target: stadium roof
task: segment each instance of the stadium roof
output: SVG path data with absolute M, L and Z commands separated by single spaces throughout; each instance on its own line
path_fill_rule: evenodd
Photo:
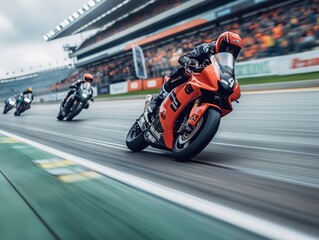
M 137 11 L 142 8 L 146 6 L 155 2 L 157 0 L 140 0 L 136 1 L 132 0 L 90 0 L 90 1 L 67 18 L 65 19 L 53 29 L 48 32 L 44 37 L 45 40 L 48 41 L 72 35 L 78 33 L 99 28 L 100 28 L 108 24 L 117 19 L 119 19 L 132 11 Z

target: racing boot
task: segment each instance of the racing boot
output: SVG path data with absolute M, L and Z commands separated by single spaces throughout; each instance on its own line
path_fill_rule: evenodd
M 165 90 L 164 85 L 163 85 L 159 94 L 159 95 L 154 98 L 149 104 L 148 109 L 149 113 L 154 114 L 156 113 L 159 107 L 163 101 L 169 93 Z
M 165 98 L 169 93 L 165 90 L 164 85 L 163 85 L 160 92 L 158 96 L 156 96 L 153 100 L 151 95 L 147 95 L 146 98 L 144 113 L 144 118 L 145 120 L 149 125 L 152 121 L 152 119 L 161 104 Z

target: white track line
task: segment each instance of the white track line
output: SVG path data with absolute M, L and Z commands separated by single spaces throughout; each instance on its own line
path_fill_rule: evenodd
M 210 144 L 226 146 L 237 147 L 242 148 L 246 148 L 260 150 L 271 151 L 287 153 L 303 155 L 305 155 L 319 157 L 319 154 L 303 152 L 287 150 L 275 148 L 263 147 L 256 146 L 252 146 L 237 144 L 233 144 L 217 142 L 212 141 Z
M 260 171 L 247 169 L 231 166 L 227 166 L 223 164 L 214 164 L 217 165 L 222 166 L 248 174 L 269 179 L 286 183 L 291 184 L 312 188 L 318 189 L 319 187 L 317 184 L 298 180 L 283 176 L 278 176 L 274 174 Z M 61 137 L 68 138 L 73 140 L 75 139 L 79 141 L 88 143 L 107 147 L 122 150 L 128 150 L 124 144 L 121 144 L 99 140 L 78 136 L 61 133 L 40 129 L 32 127 L 27 127 L 24 129 L 46 133 Z M 229 146 L 243 148 L 262 150 L 271 151 L 276 151 L 280 152 L 297 154 L 313 156 L 319 156 L 318 154 L 313 154 L 302 152 L 293 151 L 270 148 L 233 144 L 214 142 L 210 142 L 210 144 L 225 146 Z M 144 152 L 159 154 L 161 150 L 157 149 L 145 149 Z
M 287 93 L 300 92 L 317 91 L 319 90 L 319 87 L 311 87 L 307 88 L 301 88 L 283 89 L 265 90 L 254 90 L 248 91 L 250 90 L 242 91 L 242 94 L 248 94 L 246 95 L 253 94 L 258 94 L 275 93 Z
M 281 226 L 275 223 L 229 208 L 225 206 L 208 201 L 183 192 L 178 191 L 138 177 L 101 165 L 79 157 L 63 152 L 13 134 L 0 130 L 0 134 L 8 136 L 24 142 L 35 147 L 63 158 L 68 159 L 107 176 L 121 182 L 159 197 L 209 216 L 226 222 L 233 225 L 251 232 L 271 239 L 286 240 L 286 239 L 293 240 L 314 240 L 319 238 L 288 228 L 290 227 Z

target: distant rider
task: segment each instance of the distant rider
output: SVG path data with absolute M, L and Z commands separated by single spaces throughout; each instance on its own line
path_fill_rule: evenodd
M 219 36 L 217 40 L 211 43 L 205 43 L 201 44 L 185 55 L 178 60 L 181 66 L 171 72 L 169 80 L 165 83 L 163 85 L 159 94 L 154 99 L 150 104 L 150 109 L 151 113 L 155 113 L 163 101 L 166 97 L 173 89 L 182 84 L 187 82 L 192 74 L 192 71 L 201 71 L 210 61 L 210 57 L 215 54 L 222 52 L 228 52 L 232 54 L 236 60 L 242 48 L 242 41 L 239 35 L 235 33 L 231 32 L 224 32 Z
M 73 83 L 69 86 L 70 90 L 67 95 L 63 100 L 61 104 L 62 107 L 64 107 L 66 100 L 73 94 L 74 94 L 81 85 L 88 82 L 88 83 L 92 84 L 94 79 L 92 74 L 87 73 L 83 75 L 82 79 L 80 79 Z M 84 108 L 88 109 L 89 108 L 89 104 L 88 102 Z M 92 96 L 91 101 L 94 101 L 93 94 Z
M 33 94 L 33 90 L 32 87 L 28 87 L 25 91 L 19 94 L 19 98 L 17 98 L 23 100 L 25 96 L 25 95 L 29 95 L 30 93 L 31 97 L 31 101 L 28 105 L 27 109 L 30 109 L 31 108 L 31 104 L 34 98 Z

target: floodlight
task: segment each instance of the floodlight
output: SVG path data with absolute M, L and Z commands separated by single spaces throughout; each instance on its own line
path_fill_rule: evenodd
M 60 25 L 64 28 L 66 25 L 65 26 L 64 22 L 60 22 L 62 23 Z
M 78 11 L 80 14 L 84 14 L 84 13 L 83 9 L 78 9 Z
M 62 29 L 60 28 L 62 27 L 58 26 L 55 28 L 59 31 Z
M 79 17 L 79 14 L 75 12 L 74 14 L 73 12 L 73 16 L 75 19 Z
M 69 25 L 69 22 L 66 18 L 64 21 L 65 25 Z
M 45 34 L 43 37 L 46 42 L 48 39 L 48 38 Z
M 92 7 L 96 4 L 95 3 L 93 0 L 90 0 L 88 3 L 89 6 Z
M 74 18 L 71 16 L 68 17 L 68 18 L 71 22 L 74 21 Z
M 55 34 L 53 30 L 51 30 L 50 33 L 52 36 Z
M 84 9 L 89 10 L 89 6 L 86 4 L 82 7 L 84 7 Z

